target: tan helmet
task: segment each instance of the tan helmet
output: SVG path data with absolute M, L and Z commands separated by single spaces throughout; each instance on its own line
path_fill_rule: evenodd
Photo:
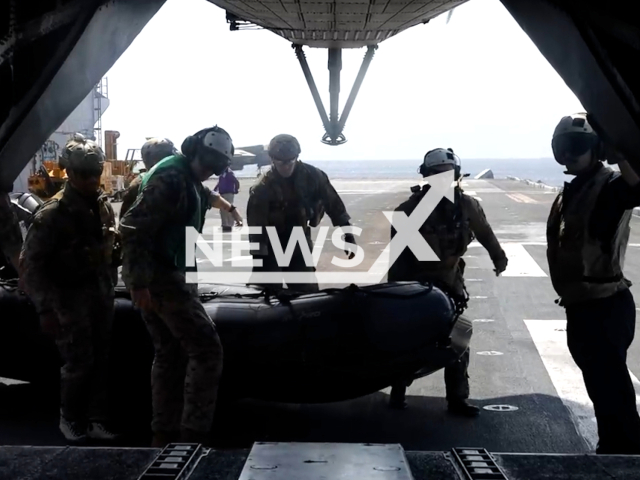
M 279 134 L 272 139 L 268 148 L 268 154 L 273 160 L 286 161 L 284 162 L 295 160 L 301 152 L 301 148 L 297 139 L 291 135 L 287 134 Z
M 587 114 L 582 112 L 581 112 L 563 117 L 557 125 L 554 131 L 553 138 L 558 137 L 557 136 L 571 133 L 584 134 L 597 136 L 597 135 L 587 120 Z
M 166 138 L 155 137 L 148 140 L 141 148 L 141 156 L 147 170 L 151 169 L 153 166 L 161 160 L 169 156 L 176 154 L 177 150 L 172 141 Z
M 103 168 L 105 160 L 105 154 L 99 145 L 95 141 L 88 139 L 77 132 L 66 144 L 62 151 L 59 161 L 60 166 L 65 169 L 80 170 L 95 170 Z
M 588 120 L 587 114 L 582 112 L 562 117 L 554 131 L 552 139 L 552 150 L 555 158 L 559 163 L 563 164 L 565 155 L 576 157 L 590 150 L 592 150 L 596 159 L 601 160 L 605 159 L 604 145 Z

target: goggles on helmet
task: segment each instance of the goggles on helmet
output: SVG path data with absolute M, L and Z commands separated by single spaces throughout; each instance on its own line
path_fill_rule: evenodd
M 560 135 L 552 139 L 552 147 L 555 159 L 561 163 L 565 157 L 569 157 L 576 158 L 586 153 L 597 145 L 598 139 L 595 135 L 586 135 L 582 133 L 567 133 L 569 134 Z

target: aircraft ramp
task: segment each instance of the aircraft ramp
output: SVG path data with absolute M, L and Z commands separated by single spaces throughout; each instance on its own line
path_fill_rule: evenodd
M 450 451 L 431 452 L 405 451 L 398 444 L 282 443 L 270 443 L 258 442 L 249 450 L 210 450 L 194 444 L 170 444 L 164 450 L 147 448 L 43 447 L 16 446 L 0 447 L 0 478 L 27 480 L 43 479 L 148 480 L 154 479 L 175 480 L 339 480 L 487 480 L 491 479 L 528 480 L 575 480 L 640 479 L 640 456 L 623 456 L 552 454 L 491 453 L 481 448 L 457 448 Z

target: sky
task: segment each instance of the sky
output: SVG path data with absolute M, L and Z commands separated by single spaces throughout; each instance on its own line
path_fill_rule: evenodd
M 186 136 L 215 123 L 229 132 L 236 146 L 265 144 L 278 133 L 289 133 L 300 139 L 303 160 L 421 159 L 427 150 L 451 146 L 461 158 L 551 158 L 550 137 L 560 117 L 584 109 L 578 100 L 498 0 L 471 0 L 456 8 L 448 25 L 445 13 L 425 25 L 414 26 L 379 44 L 343 132 L 349 142 L 340 146 L 327 146 L 320 142 L 324 129 L 291 43 L 267 30 L 229 31 L 224 10 L 205 0 L 168 0 L 108 72 L 110 106 L 102 117 L 103 130 L 119 130 L 118 156 L 123 159 L 128 148 L 140 148 L 148 136 L 170 137 L 179 147 Z M 329 107 L 327 50 L 304 47 L 307 58 L 327 111 Z M 342 57 L 340 112 L 349 94 L 366 49 L 344 49 Z

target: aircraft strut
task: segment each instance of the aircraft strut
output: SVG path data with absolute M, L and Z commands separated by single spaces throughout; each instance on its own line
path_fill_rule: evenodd
M 330 97 L 330 113 L 328 117 L 301 45 L 292 44 L 301 66 L 322 121 L 326 132 L 323 136 L 321 141 L 328 145 L 342 145 L 347 141 L 343 133 L 344 126 L 352 108 L 371 61 L 378 46 L 374 45 L 369 46 L 363 60 L 359 71 L 341 116 L 338 112 L 340 87 L 340 75 L 342 64 L 342 48 L 329 48 L 328 53 L 328 67 L 330 75 L 330 83 L 329 87 Z

